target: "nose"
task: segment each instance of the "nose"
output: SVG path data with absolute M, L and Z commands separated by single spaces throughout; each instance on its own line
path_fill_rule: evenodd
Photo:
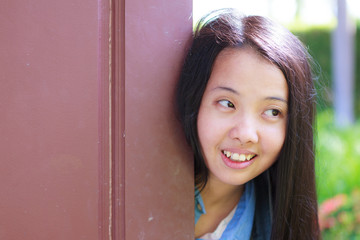
M 238 141 L 243 145 L 250 143 L 257 143 L 259 139 L 258 131 L 259 131 L 255 120 L 250 117 L 242 116 L 236 118 L 238 119 L 234 119 L 234 122 L 229 132 L 229 136 L 230 138 Z

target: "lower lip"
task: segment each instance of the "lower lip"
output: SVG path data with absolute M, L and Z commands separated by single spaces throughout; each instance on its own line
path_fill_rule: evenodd
M 221 155 L 222 159 L 226 166 L 227 166 L 234 169 L 242 169 L 246 168 L 252 164 L 255 160 L 257 157 L 257 156 L 253 158 L 250 160 L 244 161 L 242 162 L 238 161 L 234 161 L 225 156 L 222 152 Z

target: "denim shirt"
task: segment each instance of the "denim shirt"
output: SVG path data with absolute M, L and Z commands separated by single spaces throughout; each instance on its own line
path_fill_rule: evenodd
M 254 214 L 255 210 L 255 193 L 253 180 L 245 184 L 245 191 L 236 207 L 235 213 L 225 229 L 220 239 L 221 240 L 228 240 L 230 239 L 235 240 L 246 239 L 250 239 L 251 234 L 253 225 Z M 206 213 L 203 201 L 200 194 L 196 191 L 195 200 L 195 225 L 201 215 Z
M 272 201 L 270 179 L 268 170 L 265 172 L 253 180 L 246 184 L 244 193 L 239 202 L 235 213 L 232 220 L 229 223 L 220 239 L 233 240 L 243 239 L 262 240 L 269 240 L 271 235 L 272 215 Z M 205 207 L 200 195 L 196 190 L 195 207 L 195 225 L 201 215 L 206 213 Z M 244 229 L 249 231 L 251 235 L 244 234 Z M 250 208 L 246 211 L 245 205 Z

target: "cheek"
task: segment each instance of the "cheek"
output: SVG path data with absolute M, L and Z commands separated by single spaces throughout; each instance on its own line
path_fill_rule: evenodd
M 205 150 L 213 147 L 217 145 L 223 137 L 222 137 L 225 131 L 223 122 L 219 120 L 216 116 L 210 112 L 205 110 L 199 112 L 197 124 L 198 134 L 199 140 L 203 150 Z
M 264 143 L 264 149 L 267 153 L 271 153 L 273 156 L 277 157 L 278 153 L 279 154 L 282 147 L 284 143 L 285 137 L 285 127 L 281 125 L 274 128 L 271 128 L 267 129 L 267 130 L 263 136 L 263 141 L 264 139 L 263 145 Z
M 199 141 L 200 141 L 200 145 L 202 146 L 203 150 L 207 148 L 208 146 L 212 141 L 214 133 L 214 131 L 209 131 L 209 129 L 213 129 L 213 125 L 214 125 L 213 121 L 209 120 L 212 118 L 207 118 L 202 115 L 199 114 L 199 116 L 197 124 Z

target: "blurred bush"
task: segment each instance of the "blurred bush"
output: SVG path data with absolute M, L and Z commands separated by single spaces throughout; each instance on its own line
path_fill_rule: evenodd
M 315 27 L 313 28 L 306 28 L 302 30 L 293 31 L 305 45 L 307 47 L 310 54 L 313 58 L 315 63 L 314 69 L 318 81 L 315 82 L 318 94 L 318 106 L 322 109 L 327 108 L 332 106 L 333 99 L 332 88 L 332 73 L 331 68 L 332 64 L 331 59 L 331 31 L 330 27 Z
M 316 174 L 318 199 L 320 204 L 319 211 L 319 218 L 323 239 L 360 239 L 360 177 L 360 120 L 357 121 L 355 125 L 340 129 L 336 128 L 333 123 L 333 111 L 330 109 L 318 112 L 317 120 L 316 153 Z
M 360 187 L 360 121 L 358 120 L 355 125 L 340 129 L 336 128 L 333 123 L 333 110 L 325 110 L 317 114 L 316 155 L 316 171 L 317 183 L 318 199 L 320 203 L 339 194 L 350 194 L 356 187 Z
M 331 60 L 332 54 L 331 46 L 332 28 L 333 27 L 328 26 L 318 27 L 302 27 L 290 30 L 308 47 L 309 52 L 316 62 L 315 71 L 319 79 L 316 84 L 318 92 L 318 108 L 320 111 L 333 106 L 332 81 L 332 64 Z M 355 67 L 355 116 L 360 117 L 360 67 Z M 356 25 L 356 32 L 355 47 L 356 51 L 355 62 L 355 66 L 360 65 L 360 21 Z
M 323 239 L 331 240 L 334 239 L 360 239 L 360 189 L 355 188 L 350 195 L 341 194 L 327 200 L 320 206 L 319 211 L 319 220 Z
M 334 126 L 333 97 L 332 88 L 332 64 L 331 59 L 332 55 L 331 42 L 333 27 L 328 26 L 320 27 L 309 27 L 298 25 L 288 28 L 304 43 L 315 62 L 314 67 L 315 73 L 318 78 L 316 85 L 318 94 L 317 105 L 318 111 L 316 129 L 316 171 L 318 199 L 320 204 L 319 209 L 319 218 L 323 239 L 360 239 L 360 145 L 360 67 L 356 67 L 360 62 L 360 20 L 356 26 L 355 52 L 355 114 L 358 120 L 355 125 L 343 129 L 339 129 Z

